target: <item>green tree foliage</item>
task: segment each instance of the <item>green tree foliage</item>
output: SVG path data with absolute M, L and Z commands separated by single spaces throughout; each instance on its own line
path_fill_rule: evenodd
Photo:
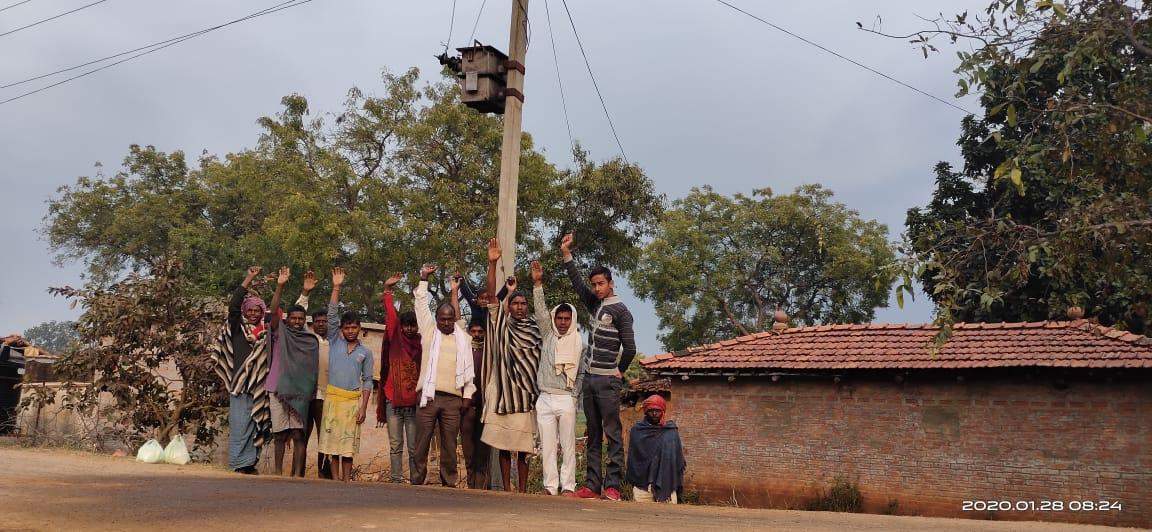
M 195 296 L 178 260 L 151 263 L 150 275 L 130 274 L 120 282 L 107 286 L 92 281 L 83 288 L 50 288 L 51 293 L 73 300 L 85 309 L 76 325 L 80 340 L 79 348 L 65 353 L 54 365 L 55 374 L 64 384 L 63 406 L 86 413 L 100 406 L 102 392 L 108 394 L 114 402 L 117 419 L 105 420 L 111 428 L 122 429 L 133 447 L 154 436 L 163 444 L 176 434 L 195 435 L 195 444 L 202 446 L 214 444 L 227 397 L 206 354 L 224 316 L 222 306 L 214 300 Z M 53 401 L 56 397 L 45 388 L 34 388 L 23 400 L 28 407 Z
M 23 336 L 30 344 L 47 350 L 53 353 L 64 353 L 77 347 L 79 336 L 76 330 L 76 323 L 71 321 L 53 321 L 42 322 L 24 331 Z
M 655 238 L 645 247 L 637 272 L 630 278 L 637 295 L 654 301 L 661 328 L 667 331 L 661 338 L 665 348 L 675 350 L 770 329 L 775 309 L 785 310 L 795 322 L 806 325 L 839 322 L 864 322 L 873 318 L 875 308 L 885 306 L 892 276 L 885 267 L 895 259 L 886 237 L 887 229 L 879 222 L 862 220 L 856 212 L 832 200 L 832 192 L 817 185 L 806 185 L 787 195 L 774 195 L 768 189 L 757 190 L 750 196 L 739 194 L 729 198 L 708 188 L 694 189 L 684 198 L 674 202 L 657 229 Z
M 1063 318 L 1069 306 L 1080 306 L 1100 322 L 1137 331 L 1147 331 L 1152 292 L 1152 117 L 1152 4 L 1143 1 L 1136 9 L 1114 0 L 1087 0 L 1062 4 L 1044 0 L 1034 3 L 998 0 L 979 16 L 937 21 L 936 29 L 917 33 L 911 41 L 921 46 L 942 37 L 974 44 L 974 51 L 959 51 L 960 92 L 980 91 L 984 117 L 964 117 L 959 143 L 965 162 L 960 170 L 943 163 L 936 166 L 936 190 L 929 206 L 908 211 L 903 274 L 918 277 L 937 305 L 940 321 L 1024 321 Z
M 420 85 L 416 68 L 399 75 L 385 72 L 379 96 L 353 88 L 340 112 L 316 117 L 302 95 L 285 96 L 280 113 L 257 120 L 263 131 L 254 148 L 220 156 L 204 154 L 192 169 L 181 152 L 164 153 L 152 147 L 132 146 L 121 171 L 110 177 L 83 178 L 61 190 L 50 202 L 44 230 L 60 261 L 85 260 L 91 278 L 108 283 L 128 271 L 146 271 L 159 256 L 179 259 L 196 292 L 221 296 L 237 283 L 247 265 L 262 264 L 268 269 L 282 265 L 325 272 L 338 265 L 349 271 L 343 299 L 357 309 L 378 312 L 379 282 L 395 271 L 414 272 L 424 263 L 439 262 L 445 272 L 462 271 L 479 281 L 485 268 L 484 245 L 495 232 L 502 124 L 500 118 L 480 114 L 460 105 L 455 82 Z M 636 243 L 651 229 L 664 203 L 640 168 L 615 159 L 597 165 L 579 148 L 574 169 L 558 169 L 535 148 L 530 134 L 522 137 L 517 258 L 525 273 L 527 261 L 538 258 L 556 273 L 560 230 L 594 233 L 579 256 L 619 269 L 632 268 L 637 260 Z M 550 298 L 571 298 L 566 283 L 551 283 Z M 439 278 L 432 290 L 446 295 L 446 277 Z

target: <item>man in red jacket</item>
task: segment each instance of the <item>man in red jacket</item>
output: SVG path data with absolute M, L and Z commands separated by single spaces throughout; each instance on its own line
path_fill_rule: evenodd
M 403 451 L 407 448 L 409 459 L 409 474 L 416 469 L 416 454 L 415 449 L 417 429 L 416 414 L 419 398 L 416 389 L 422 356 L 421 337 L 414 311 L 398 314 L 393 296 L 394 287 L 403 277 L 398 272 L 385 281 L 383 303 L 386 313 L 386 330 L 381 353 L 381 376 L 377 412 L 378 425 L 386 423 L 390 442 L 390 482 L 403 482 Z

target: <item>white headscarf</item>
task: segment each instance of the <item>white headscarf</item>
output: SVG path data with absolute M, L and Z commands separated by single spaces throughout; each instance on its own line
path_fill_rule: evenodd
M 579 360 L 583 347 L 583 341 L 577 330 L 577 315 L 575 307 L 570 304 L 564 303 L 553 308 L 551 312 L 551 327 L 556 339 L 556 348 L 554 364 L 555 375 L 565 374 L 569 388 L 574 386 L 577 374 Z M 558 310 L 565 307 L 571 311 L 572 317 L 571 325 L 565 334 L 561 335 L 555 325 L 555 318 Z

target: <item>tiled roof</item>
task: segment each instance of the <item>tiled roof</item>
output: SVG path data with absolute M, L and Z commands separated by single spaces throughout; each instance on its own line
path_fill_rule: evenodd
M 642 380 L 630 383 L 629 387 L 631 391 L 639 393 L 649 393 L 666 392 L 671 390 L 671 378 L 658 378 L 652 379 Z
M 957 323 L 949 340 L 936 350 L 933 341 L 939 329 L 936 325 L 880 324 L 830 325 L 790 328 L 779 332 L 764 332 L 687 350 L 646 358 L 640 362 L 648 371 L 683 373 L 721 371 L 889 369 L 1032 367 L 1134 368 L 1152 368 L 1152 338 L 1078 320 L 1058 322 L 1004 323 Z

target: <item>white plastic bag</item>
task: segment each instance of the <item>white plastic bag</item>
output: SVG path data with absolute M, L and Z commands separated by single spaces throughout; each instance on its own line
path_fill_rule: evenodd
M 185 442 L 181 435 L 176 435 L 164 450 L 164 461 L 170 464 L 185 465 L 190 462 L 190 456 Z
M 148 463 L 158 463 L 164 460 L 164 450 L 156 439 L 150 439 L 139 449 L 136 457 L 137 461 Z

